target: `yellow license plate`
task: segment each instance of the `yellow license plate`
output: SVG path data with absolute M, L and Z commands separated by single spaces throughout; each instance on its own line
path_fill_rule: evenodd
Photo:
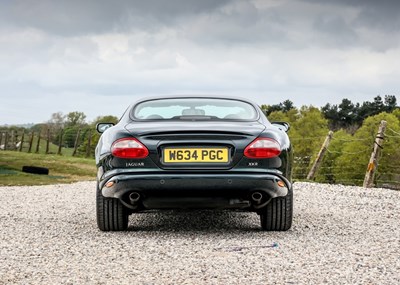
M 212 147 L 214 148 L 165 148 L 163 152 L 163 159 L 164 163 L 227 163 L 229 160 L 229 155 L 228 148 L 220 147 L 222 148 L 218 148 Z

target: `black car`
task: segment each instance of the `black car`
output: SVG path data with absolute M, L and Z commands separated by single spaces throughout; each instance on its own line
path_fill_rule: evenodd
M 145 98 L 130 106 L 117 124 L 101 123 L 97 125 L 97 130 L 102 134 L 96 148 L 97 180 L 97 221 L 99 229 L 105 231 L 127 230 L 129 214 L 150 210 L 175 209 L 224 209 L 250 211 L 260 215 L 262 229 L 269 231 L 286 231 L 292 226 L 293 192 L 291 179 L 292 159 L 291 144 L 287 134 L 289 124 L 281 122 L 271 123 L 258 106 L 246 99 L 216 96 L 172 96 L 168 97 Z

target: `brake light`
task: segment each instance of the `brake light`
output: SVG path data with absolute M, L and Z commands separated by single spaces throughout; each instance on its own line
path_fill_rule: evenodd
M 257 138 L 246 147 L 244 151 L 244 155 L 249 158 L 272 158 L 278 156 L 281 152 L 281 148 L 279 143 L 273 139 L 267 138 Z
M 140 142 L 137 139 L 133 138 L 123 138 L 116 141 L 112 144 L 111 151 L 114 156 L 121 158 L 131 158 L 138 159 L 147 157 L 149 153 L 148 149 Z

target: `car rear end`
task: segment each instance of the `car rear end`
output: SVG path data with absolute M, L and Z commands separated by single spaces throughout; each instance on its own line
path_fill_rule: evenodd
M 251 119 L 226 119 L 201 117 L 208 114 L 200 114 L 197 107 L 189 117 L 171 119 L 140 119 L 135 114 L 135 106 L 125 116 L 118 125 L 110 129 L 98 145 L 98 190 L 105 199 L 118 199 L 128 213 L 158 209 L 237 209 L 257 212 L 262 216 L 273 200 L 290 196 L 292 192 L 290 163 L 291 157 L 290 143 L 285 132 L 278 127 L 269 123 L 256 107 L 251 105 L 256 111 Z

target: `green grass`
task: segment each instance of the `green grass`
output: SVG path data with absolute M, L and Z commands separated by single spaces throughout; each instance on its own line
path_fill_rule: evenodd
M 86 180 L 94 180 L 96 176 L 96 168 L 94 159 L 88 159 L 61 155 L 49 154 L 40 154 L 12 151 L 0 151 L 0 186 L 29 185 L 40 185 L 64 183 L 68 183 Z M 49 175 L 43 175 L 31 174 L 22 172 L 22 166 L 30 166 L 45 167 L 49 169 Z

